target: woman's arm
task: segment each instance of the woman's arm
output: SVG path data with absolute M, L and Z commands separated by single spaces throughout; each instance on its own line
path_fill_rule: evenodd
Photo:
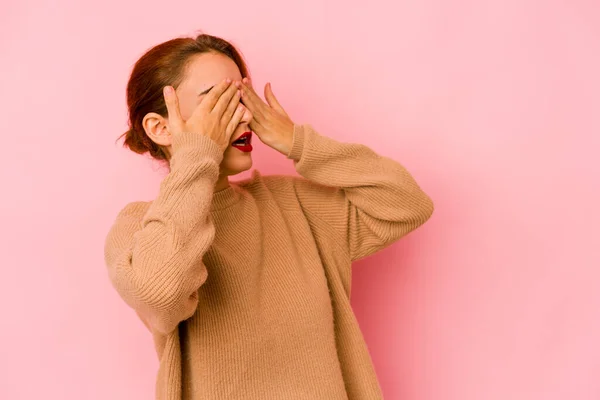
M 406 169 L 396 161 L 379 155 L 365 145 L 342 143 L 319 134 L 309 125 L 296 125 L 294 129 L 293 142 L 288 158 L 294 160 L 296 171 L 306 179 L 293 179 L 296 195 L 304 211 L 312 218 L 326 223 L 349 254 L 352 261 L 357 260 L 379 251 L 426 222 L 433 212 L 433 204 L 428 195 L 424 193 Z
M 248 77 L 238 84 L 242 92 L 242 100 L 255 116 L 249 125 L 264 143 L 293 160 L 297 171 L 307 180 L 293 179 L 297 197 L 315 231 L 323 220 L 326 230 L 346 248 L 350 258 L 356 260 L 380 250 L 421 225 L 430 217 L 433 211 L 432 201 L 420 188 L 407 170 L 394 160 L 380 156 L 364 145 L 342 143 L 320 135 L 308 125 L 295 125 L 273 94 L 270 83 L 265 86 L 265 103 L 255 92 Z
M 171 163 L 171 172 L 161 183 L 159 194 L 149 207 L 147 203 L 131 203 L 121 211 L 107 236 L 105 246 L 105 259 L 112 283 L 122 297 L 138 314 L 150 329 L 166 334 L 175 329 L 179 322 L 193 316 L 198 302 L 197 291 L 207 278 L 207 272 L 201 258 L 214 240 L 215 229 L 209 217 L 210 207 L 223 153 L 215 142 L 206 136 L 183 132 L 173 144 L 175 150 Z

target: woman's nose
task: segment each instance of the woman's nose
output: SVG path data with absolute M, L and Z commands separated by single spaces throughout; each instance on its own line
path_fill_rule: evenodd
M 253 116 L 251 112 L 246 107 L 242 105 L 244 108 L 244 113 L 241 119 L 241 122 L 249 123 L 253 118 Z

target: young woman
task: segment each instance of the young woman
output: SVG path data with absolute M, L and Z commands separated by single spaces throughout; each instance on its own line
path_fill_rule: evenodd
M 120 212 L 106 239 L 105 256 L 111 281 L 126 303 L 134 309 L 153 335 L 160 363 L 156 387 L 158 399 L 185 399 L 362 400 L 382 398 L 374 368 L 350 304 L 351 262 L 379 251 L 424 223 L 433 211 L 432 201 L 398 162 L 379 155 L 364 145 L 343 143 L 317 133 L 310 125 L 295 124 L 277 101 L 269 85 L 265 87 L 266 104 L 252 89 L 245 63 L 237 50 L 227 41 L 207 34 L 192 38 L 175 38 L 151 49 L 135 64 L 126 90 L 131 126 L 125 134 L 125 145 L 137 153 L 147 153 L 168 163 L 170 172 L 162 182 L 157 198 L 151 202 L 132 202 Z M 253 135 L 292 161 L 300 176 L 263 176 L 256 170 L 250 179 L 233 183 L 227 178 L 250 168 Z

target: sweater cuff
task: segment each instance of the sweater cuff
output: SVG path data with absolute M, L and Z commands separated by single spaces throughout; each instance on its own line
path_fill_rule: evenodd
M 304 147 L 305 132 L 304 125 L 294 125 L 293 142 L 292 147 L 287 157 L 289 159 L 296 160 L 300 160 Z
M 191 132 L 184 132 L 173 136 L 172 149 L 173 157 L 171 161 L 171 164 L 178 159 L 186 159 L 189 161 L 197 161 L 202 158 L 208 157 L 213 160 L 219 165 L 223 158 L 223 152 L 215 141 L 205 135 Z

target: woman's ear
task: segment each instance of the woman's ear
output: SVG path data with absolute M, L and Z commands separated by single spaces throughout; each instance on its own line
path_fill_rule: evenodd
M 146 133 L 151 140 L 157 144 L 164 147 L 170 146 L 172 142 L 172 138 L 170 133 L 168 127 L 167 119 L 156 113 L 152 112 L 145 115 L 143 119 L 142 124 Z

